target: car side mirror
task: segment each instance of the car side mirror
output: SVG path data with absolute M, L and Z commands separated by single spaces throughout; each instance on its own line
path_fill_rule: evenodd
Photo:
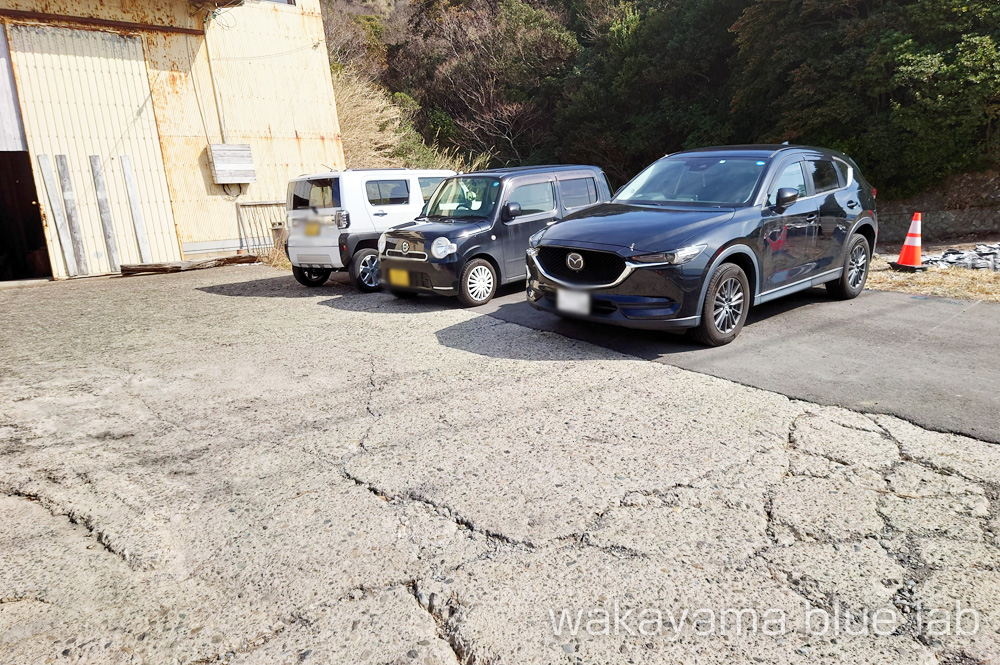
M 799 197 L 799 191 L 795 188 L 780 188 L 777 192 L 776 203 L 776 207 L 780 209 L 786 209 L 796 202 Z
M 504 221 L 509 221 L 521 215 L 522 213 L 520 204 L 515 202 L 508 202 L 503 209 L 503 217 Z

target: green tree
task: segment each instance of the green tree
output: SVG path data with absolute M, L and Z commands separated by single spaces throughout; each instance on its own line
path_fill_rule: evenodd
M 414 17 L 412 34 L 405 42 L 391 48 L 389 83 L 413 96 L 425 110 L 421 124 L 426 134 L 450 140 L 467 151 L 490 154 L 503 163 L 524 163 L 536 160 L 552 140 L 552 114 L 562 79 L 580 47 L 575 38 L 550 10 L 529 5 L 521 0 L 502 0 L 497 4 L 484 0 L 476 0 L 460 5 L 429 5 Z
M 997 39 L 1000 35 L 1000 10 L 994 1 L 892 0 L 876 3 L 859 0 L 756 0 L 734 26 L 740 51 L 734 79 L 733 115 L 737 134 L 746 140 L 785 140 L 840 148 L 856 157 L 870 178 L 884 186 L 890 194 L 909 194 L 948 175 L 983 165 L 995 151 L 993 132 L 999 99 Z

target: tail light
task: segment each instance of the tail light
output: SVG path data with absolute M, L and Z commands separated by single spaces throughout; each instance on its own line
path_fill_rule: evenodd
M 339 210 L 336 214 L 336 221 L 338 228 L 345 229 L 350 227 L 350 216 L 348 211 L 344 210 Z
M 877 198 L 877 188 L 873 188 L 873 198 Z

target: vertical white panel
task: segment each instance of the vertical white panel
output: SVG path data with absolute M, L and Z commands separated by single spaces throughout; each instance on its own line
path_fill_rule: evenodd
M 91 274 L 109 273 L 112 269 L 106 250 L 90 164 L 90 155 L 99 155 L 106 178 L 116 239 L 123 263 L 139 262 L 139 252 L 121 166 L 120 155 L 129 155 L 135 168 L 144 219 L 154 261 L 172 261 L 180 258 L 159 138 L 153 110 L 142 39 L 108 32 L 13 24 L 10 29 L 10 49 L 19 90 L 27 144 L 33 154 L 67 154 L 78 204 Z M 50 254 L 56 276 L 65 276 L 65 267 L 50 238 Z
M 20 111 L 7 40 L 5 25 L 0 22 L 0 151 L 27 151 L 27 146 L 22 125 Z

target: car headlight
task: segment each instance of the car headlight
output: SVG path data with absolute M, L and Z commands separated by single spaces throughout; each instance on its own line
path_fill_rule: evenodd
M 543 229 L 530 236 L 529 241 L 528 240 L 529 247 L 533 248 L 537 246 L 546 230 L 547 229 Z
M 457 251 L 457 245 L 449 239 L 445 237 L 439 237 L 434 240 L 431 246 L 431 255 L 437 259 L 442 259 Z
M 686 247 L 671 251 L 654 253 L 631 257 L 629 260 L 638 263 L 653 264 L 682 265 L 692 260 L 700 254 L 708 246 L 703 244 Z
M 387 234 L 383 232 L 380 236 L 378 240 L 377 247 L 379 254 L 383 254 L 386 248 L 387 242 Z

